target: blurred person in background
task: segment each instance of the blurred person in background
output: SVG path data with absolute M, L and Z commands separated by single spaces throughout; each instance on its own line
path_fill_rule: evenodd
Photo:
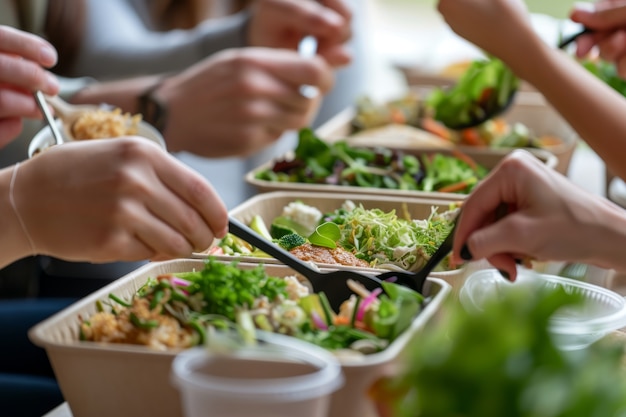
M 351 13 L 345 0 L 329 0 L 322 2 L 294 0 L 255 0 L 249 8 L 245 2 L 114 0 L 51 0 L 35 2 L 7 2 L 0 5 L 0 21 L 12 20 L 11 24 L 45 36 L 59 49 L 59 64 L 53 69 L 57 74 L 72 77 L 61 79 L 62 96 L 75 103 L 108 103 L 130 113 L 142 113 L 144 118 L 163 132 L 169 151 L 210 180 L 229 208 L 238 204 L 252 193 L 243 180 L 245 172 L 262 162 L 293 147 L 296 135 L 283 133 L 309 125 L 319 107 L 322 96 L 330 91 L 334 83 L 335 70 L 348 64 L 351 58 L 347 43 L 351 37 Z M 76 264 L 40 257 L 34 266 L 27 262 L 26 268 L 34 267 L 33 275 L 43 269 L 43 277 L 33 292 L 46 295 L 66 295 L 68 290 L 84 295 L 138 267 L 140 263 L 98 265 Z M 41 124 L 31 124 L 19 140 L 0 155 L 0 167 L 25 158 L 28 141 Z M 296 50 L 299 40 L 310 33 L 318 39 L 318 55 L 313 58 L 301 57 Z M 313 99 L 301 96 L 299 87 L 304 84 L 317 86 L 322 95 Z M 68 284 L 60 285 L 47 277 L 63 278 Z M 353 94 L 341 96 L 342 102 L 355 98 Z M 358 82 L 358 77 L 351 76 L 351 83 Z
M 225 207 L 209 183 L 195 172 L 153 144 L 143 139 L 129 137 L 78 142 L 50 148 L 34 158 L 0 170 L 0 267 L 20 258 L 40 253 L 78 261 L 107 262 L 116 260 L 167 259 L 188 256 L 194 250 L 205 247 L 216 237 L 224 236 L 227 230 L 227 216 Z M 28 300 L 3 300 L 0 304 L 0 408 L 5 416 L 40 416 L 63 401 L 44 351 L 28 341 L 27 332 L 29 328 L 74 300 L 68 299 Z M 56 50 L 43 39 L 6 26 L 0 26 L 0 148 L 18 135 L 24 118 L 42 118 L 32 95 L 36 89 L 53 96 L 60 90 L 56 76 L 43 69 L 54 65 L 57 58 Z M 16 276 L 17 281 L 27 277 Z

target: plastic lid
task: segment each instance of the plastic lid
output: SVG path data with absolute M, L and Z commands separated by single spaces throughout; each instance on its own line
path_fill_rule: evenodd
M 469 276 L 460 291 L 459 296 L 461 304 L 468 310 L 481 311 L 486 300 L 495 297 L 501 296 L 506 291 L 518 285 L 535 285 L 547 287 L 555 287 L 560 286 L 569 292 L 574 292 L 582 294 L 584 301 L 581 305 L 561 308 L 551 317 L 550 331 L 555 337 L 555 341 L 559 347 L 565 350 L 571 350 L 583 348 L 594 342 L 610 332 L 626 326 L 626 299 L 620 295 L 608 289 L 584 282 L 552 275 L 543 274 L 519 268 L 517 281 L 512 283 L 504 279 L 496 269 L 487 269 L 476 272 Z

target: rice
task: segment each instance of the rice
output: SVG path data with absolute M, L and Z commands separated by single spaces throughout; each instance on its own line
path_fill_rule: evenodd
M 127 113 L 122 114 L 121 109 L 117 108 L 113 110 L 108 110 L 100 109 L 93 111 L 86 112 L 79 117 L 74 123 L 72 127 L 72 133 L 75 139 L 80 140 L 106 138 L 110 138 L 137 134 L 138 129 L 138 125 L 142 118 L 140 114 L 134 115 Z

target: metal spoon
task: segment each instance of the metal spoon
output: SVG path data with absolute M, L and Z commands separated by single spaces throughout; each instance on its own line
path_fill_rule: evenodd
M 50 112 L 43 93 L 41 91 L 37 91 L 33 93 L 33 94 L 36 101 L 43 115 L 46 122 L 50 129 L 56 145 L 63 144 L 65 141 L 51 113 Z
M 45 96 L 42 94 L 48 104 L 54 109 L 57 116 L 63 122 L 63 133 L 68 140 L 74 140 L 74 135 L 72 132 L 72 126 L 82 115 L 88 112 L 92 112 L 100 109 L 100 106 L 94 105 L 74 105 L 69 103 L 57 96 Z

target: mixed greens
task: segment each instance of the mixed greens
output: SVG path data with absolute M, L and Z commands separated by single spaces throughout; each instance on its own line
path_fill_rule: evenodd
M 320 139 L 309 129 L 302 129 L 299 135 L 299 140 L 293 159 L 276 161 L 272 167 L 256 173 L 255 178 L 266 181 L 287 182 L 349 186 L 434 192 L 448 192 L 466 194 L 472 190 L 479 180 L 487 174 L 487 169 L 460 152 L 449 155 L 441 153 L 423 154 L 418 156 L 382 147 L 372 148 L 354 147 L 343 141 L 328 143 Z
M 210 257 L 201 271 L 162 275 L 149 279 L 128 301 L 111 294 L 107 312 L 102 302 L 97 302 L 98 312 L 80 323 L 81 340 L 142 344 L 161 349 L 187 347 L 205 343 L 212 331 L 236 329 L 246 342 L 255 340 L 255 329 L 290 335 L 332 350 L 350 349 L 362 353 L 374 353 L 383 349 L 408 327 L 421 308 L 424 299 L 421 294 L 389 282 L 383 282 L 382 287 L 370 292 L 357 283 L 349 283 L 355 294 L 343 303 L 339 312 L 332 311 L 324 293 L 310 294 L 308 287 L 301 284 L 294 276 L 281 278 L 268 275 L 262 264 L 250 269 L 239 268 L 236 262 L 224 264 Z
M 490 58 L 483 60 L 475 60 L 454 86 L 448 89 L 439 88 L 434 90 L 427 99 L 428 105 L 434 111 L 433 117 L 449 128 L 460 129 L 477 125 L 496 116 L 506 108 L 519 84 L 519 80 L 503 62 L 495 58 Z
M 430 215 L 425 219 L 413 219 L 406 213 L 400 215 L 394 210 L 386 212 L 380 209 L 367 209 L 348 200 L 331 212 L 324 213 L 299 201 L 293 201 L 284 209 L 282 214 L 273 219 L 269 228 L 259 215 L 255 215 L 250 223 L 252 229 L 287 250 L 291 250 L 308 242 L 314 245 L 333 249 L 338 246 L 367 263 L 370 267 L 416 271 L 422 267 L 445 239 L 452 229 L 452 222 L 457 213 L 453 203 L 445 213 L 439 213 L 436 207 L 432 207 Z M 227 235 L 211 253 L 216 254 L 266 256 L 245 242 L 231 235 Z M 452 265 L 446 259 L 437 266 L 438 271 L 451 269 Z M 294 216 L 296 210 L 307 215 L 308 226 L 302 225 L 304 215 Z

